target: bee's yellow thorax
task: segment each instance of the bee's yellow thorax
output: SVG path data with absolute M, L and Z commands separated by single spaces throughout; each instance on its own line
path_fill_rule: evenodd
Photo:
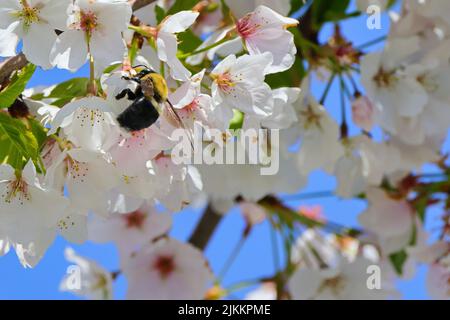
M 168 89 L 167 84 L 163 76 L 160 75 L 156 73 L 152 73 L 146 76 L 150 78 L 153 84 L 153 87 L 154 93 L 156 97 L 160 98 L 161 101 L 166 101 L 168 97 Z

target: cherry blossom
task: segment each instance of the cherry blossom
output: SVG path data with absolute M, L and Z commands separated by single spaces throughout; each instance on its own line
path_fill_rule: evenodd
M 353 101 L 352 106 L 352 116 L 354 123 L 364 130 L 368 132 L 372 130 L 374 123 L 374 106 L 368 98 L 364 96 L 359 96 Z
M 155 208 L 145 205 L 135 211 L 125 214 L 114 214 L 107 218 L 96 217 L 89 222 L 89 236 L 90 240 L 99 243 L 111 242 L 112 241 L 116 243 L 124 260 L 128 259 L 132 253 L 159 237 L 165 234 L 169 231 L 171 224 L 171 216 L 168 214 L 158 213 Z
M 209 286 L 210 287 L 213 276 L 200 251 L 190 245 L 179 242 L 170 238 L 168 239 L 162 239 L 153 244 L 149 245 L 132 257 L 125 263 L 124 272 L 127 277 L 129 285 L 127 295 L 127 299 L 153 299 L 157 300 L 164 299 L 189 299 L 196 300 L 203 299 Z
M 66 105 L 57 113 L 52 122 L 49 134 L 55 133 L 57 129 L 61 127 L 69 140 L 79 147 L 94 151 L 109 149 L 117 140 L 121 133 L 115 121 L 113 110 L 108 102 L 98 97 L 88 97 L 78 100 L 76 100 Z
M 13 168 L 8 165 L 1 165 L 0 168 L 0 204 L 1 212 L 0 216 L 1 226 L 0 233 L 6 235 L 8 241 L 14 245 L 22 248 L 26 248 L 26 253 L 22 262 L 25 265 L 29 265 L 33 266 L 42 258 L 43 254 L 54 238 L 57 224 L 59 219 L 64 213 L 68 206 L 68 201 L 63 196 L 61 192 L 45 189 L 38 181 L 34 165 L 30 160 L 24 169 L 21 175 L 16 175 Z
M 284 17 L 267 7 L 263 6 L 258 6 L 254 12 L 248 14 L 239 20 L 236 24 L 237 31 L 244 41 L 247 49 L 252 56 L 266 52 L 270 52 L 273 58 L 272 65 L 268 68 L 267 73 L 275 73 L 287 70 L 292 66 L 295 60 L 296 48 L 294 44 L 293 34 L 285 29 L 288 27 L 295 26 L 299 23 L 294 19 Z M 277 40 L 277 46 L 273 45 L 273 40 Z
M 264 81 L 266 71 L 272 61 L 271 54 L 262 54 L 255 56 L 244 55 L 238 58 L 232 54 L 217 65 L 211 73 L 211 76 L 214 80 L 212 87 L 212 96 L 214 101 L 216 113 L 220 113 L 223 122 L 229 122 L 233 115 L 231 108 L 235 108 L 243 112 L 260 116 L 266 116 L 272 113 L 273 104 L 273 100 L 270 88 Z
M 88 53 L 94 58 L 96 65 L 96 71 L 100 72 L 111 63 L 121 61 L 125 52 L 125 43 L 123 42 L 121 33 L 127 29 L 131 16 L 131 5 L 125 1 L 117 1 L 99 0 L 95 1 L 85 0 L 76 0 L 70 6 L 67 11 L 69 15 L 67 23 L 62 30 L 65 30 L 59 37 L 55 44 L 50 57 L 53 62 L 57 67 L 74 71 L 80 68 L 87 61 Z
M 6 33 L 3 34 L 4 40 L 0 41 L 0 47 L 6 50 L 5 55 L 11 55 L 18 43 L 18 38 L 23 39 L 23 52 L 31 62 L 47 70 L 53 66 L 49 56 L 57 37 L 55 30 L 64 30 L 64 24 L 67 17 L 65 13 L 66 9 L 69 5 L 69 0 L 8 0 L 1 6 L 0 13 L 0 29 L 7 29 Z
M 433 299 L 448 300 L 449 298 L 449 284 L 450 276 L 449 259 L 448 255 L 440 261 L 432 264 L 428 272 L 427 279 L 427 287 L 428 291 Z
M 414 228 L 415 223 L 413 210 L 409 204 L 404 200 L 391 199 L 385 192 L 379 189 L 373 188 L 367 191 L 367 195 L 369 202 L 369 208 L 359 216 L 360 223 L 366 228 L 374 233 L 378 237 L 380 245 L 384 254 L 388 254 L 397 252 L 406 247 L 410 242 Z
M 372 263 L 368 260 L 361 257 L 350 263 L 343 261 L 340 265 L 335 268 L 321 270 L 306 268 L 301 268 L 294 274 L 289 283 L 289 288 L 294 299 L 301 300 L 307 299 L 328 300 L 356 300 L 363 299 L 370 300 L 385 299 L 392 295 L 391 291 L 382 288 L 381 290 L 370 290 L 367 286 L 367 269 Z
M 300 135 L 302 139 L 302 143 L 298 155 L 299 170 L 304 174 L 308 174 L 313 170 L 320 168 L 327 170 L 333 170 L 335 163 L 344 152 L 343 147 L 339 140 L 340 134 L 338 125 L 332 117 L 328 113 L 325 108 L 307 94 L 307 84 L 305 84 L 300 101 L 302 101 L 301 108 L 298 113 Z
M 199 14 L 198 12 L 188 11 L 182 11 L 170 16 L 169 16 L 155 28 L 151 28 L 147 31 L 155 40 L 158 56 L 160 60 L 168 64 L 170 68 L 170 73 L 173 78 L 177 80 L 185 81 L 189 78 L 191 74 L 187 68 L 181 63 L 177 57 L 177 48 L 178 46 L 176 34 L 184 31 L 190 27 L 196 20 Z

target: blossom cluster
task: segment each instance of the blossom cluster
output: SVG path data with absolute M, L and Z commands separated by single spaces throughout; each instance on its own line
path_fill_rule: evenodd
M 120 271 L 128 280 L 128 299 L 186 299 L 221 298 L 224 294 L 217 287 L 217 279 L 200 249 L 170 237 L 172 214 L 190 206 L 202 206 L 207 200 L 210 207 L 224 215 L 237 203 L 249 228 L 268 220 L 274 212 L 293 210 L 272 200 L 273 195 L 297 192 L 305 186 L 309 175 L 318 168 L 337 178 L 336 195 L 348 200 L 363 195 L 369 205 L 358 217 L 362 231 L 349 235 L 342 231 L 326 235 L 318 229 L 327 225 L 326 219 L 303 212 L 293 213 L 310 223 L 289 250 L 289 280 L 285 283 L 286 296 L 296 299 L 382 299 L 399 297 L 394 285 L 396 278 L 412 276 L 417 263 L 429 263 L 429 293 L 435 298 L 449 298 L 450 248 L 445 231 L 440 240 L 430 245 L 417 204 L 423 199 L 415 196 L 418 178 L 412 175 L 427 163 L 439 163 L 445 167 L 441 149 L 450 127 L 450 20 L 446 14 L 447 1 L 405 0 L 400 14 L 391 13 L 392 26 L 383 51 L 366 54 L 345 41 L 337 29 L 331 41 L 315 54 L 302 53 L 295 34 L 300 21 L 290 17 L 291 1 L 250 0 L 199 1 L 196 6 L 175 12 L 170 11 L 178 1 L 157 1 L 133 11 L 132 2 L 124 0 L 9 0 L 0 2 L 0 57 L 15 56 L 19 48 L 29 62 L 43 69 L 63 69 L 75 72 L 88 64 L 90 77 L 46 88 L 32 88 L 21 92 L 8 115 L 28 123 L 26 119 L 35 119 L 45 133 L 38 159 L 22 159 L 17 166 L 6 158 L 0 166 L 0 255 L 13 248 L 23 266 L 35 267 L 59 233 L 71 243 L 81 244 L 88 240 L 98 243 L 115 242 L 120 254 Z M 130 132 L 120 126 L 116 118 L 134 102 L 129 98 L 117 99 L 124 90 L 135 91 L 138 84 L 128 80 L 138 73 L 136 65 L 143 65 L 164 77 L 168 87 L 168 99 L 181 120 L 185 131 L 194 132 L 196 127 L 225 131 L 230 128 L 278 130 L 280 142 L 267 137 L 266 149 L 279 154 L 279 171 L 273 176 L 261 176 L 260 170 L 264 163 L 227 165 L 213 164 L 176 164 L 171 153 L 178 143 L 173 133 L 180 128 L 163 110 L 155 124 L 143 130 Z M 345 118 L 341 124 L 331 116 L 324 99 L 317 99 L 312 92 L 314 73 L 331 72 L 330 85 L 339 70 L 345 74 L 353 72 L 354 65 L 360 65 L 362 87 L 351 94 L 353 123 L 361 129 L 359 135 L 349 135 Z M 66 258 L 81 268 L 81 284 L 77 289 L 71 286 L 69 276 L 62 280 L 61 289 L 94 299 L 111 299 L 115 274 L 67 249 Z M 269 78 L 290 71 L 301 56 L 307 57 L 310 71 L 301 81 L 289 87 L 271 85 Z M 238 140 L 244 147 L 246 142 L 240 135 L 203 136 L 198 147 L 213 153 L 225 144 Z M 285 298 L 275 284 L 269 281 L 247 298 Z M 382 269 L 381 290 L 371 290 L 366 286 L 367 268 L 373 264 Z M 19 104 L 24 104 L 28 114 L 22 117 L 10 112 Z M 407 256 L 400 267 L 391 261 L 400 254 Z M 381 139 L 376 138 L 375 130 L 382 130 Z M 367 7 L 369 3 L 358 2 L 358 6 Z M 330 51 L 333 58 L 323 62 Z

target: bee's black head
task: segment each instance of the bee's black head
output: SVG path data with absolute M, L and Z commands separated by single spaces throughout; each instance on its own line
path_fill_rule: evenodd
M 133 67 L 137 72 L 136 78 L 140 79 L 144 77 L 149 74 L 154 73 L 155 73 L 155 71 L 148 67 L 144 65 L 138 65 Z

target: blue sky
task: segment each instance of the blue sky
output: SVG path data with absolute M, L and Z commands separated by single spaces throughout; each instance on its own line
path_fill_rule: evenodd
M 118 261 L 116 249 L 113 245 L 97 245 L 90 243 L 79 246 L 68 244 L 63 238 L 58 238 L 35 269 L 23 269 L 12 251 L 0 260 L 0 273 L 2 277 L 0 284 L 0 299 L 77 299 L 73 295 L 57 291 L 59 283 L 69 265 L 64 258 L 63 254 L 65 246 L 71 246 L 80 254 L 94 259 L 107 269 L 118 270 Z M 225 278 L 225 285 L 272 275 L 274 271 L 272 255 L 270 232 L 267 224 L 263 224 L 254 229 L 241 251 L 236 261 Z M 219 272 L 240 237 L 244 224 L 238 211 L 234 210 L 225 217 L 207 249 L 206 254 L 214 271 Z M 366 206 L 365 202 L 357 200 L 346 201 L 332 197 L 319 199 L 290 202 L 292 206 L 320 204 L 329 220 L 352 226 L 357 226 L 357 216 Z M 388 19 L 384 15 L 381 30 L 367 30 L 365 17 L 350 19 L 342 25 L 342 33 L 357 45 L 365 43 L 387 33 L 389 25 Z M 175 215 L 175 221 L 172 235 L 178 239 L 187 240 L 201 215 L 200 210 L 189 209 Z M 426 267 L 420 267 L 415 278 L 411 281 L 399 281 L 399 287 L 405 299 L 426 299 L 425 283 Z M 88 71 L 86 67 L 75 74 L 59 70 L 54 70 L 46 72 L 38 71 L 30 82 L 30 86 L 47 85 L 58 83 L 76 76 L 87 75 Z M 317 171 L 310 176 L 308 187 L 301 193 L 328 190 L 332 190 L 335 185 L 335 179 Z M 340 100 L 338 84 L 332 87 L 325 106 L 336 119 L 340 122 Z M 114 286 L 115 298 L 122 299 L 126 291 L 126 280 L 120 276 Z M 430 228 L 435 224 L 439 209 L 430 210 L 428 217 Z M 315 80 L 313 90 L 319 98 L 323 90 L 324 84 Z M 332 26 L 327 26 L 321 35 L 321 39 L 326 39 L 332 30 Z M 247 290 L 242 290 L 233 296 L 242 297 Z M 351 127 L 351 133 L 358 133 L 357 128 Z M 377 49 L 377 45 L 369 49 Z

